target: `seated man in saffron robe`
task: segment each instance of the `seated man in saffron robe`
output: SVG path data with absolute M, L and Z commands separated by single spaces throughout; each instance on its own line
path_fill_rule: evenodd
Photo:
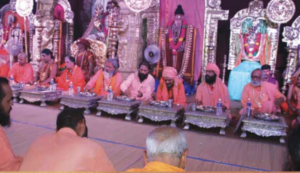
M 18 83 L 24 82 L 26 84 L 33 80 L 33 69 L 31 65 L 32 64 L 27 63 L 27 58 L 28 58 L 26 54 L 24 53 L 20 53 L 18 56 L 18 62 L 14 64 L 11 68 L 9 72 L 9 76 L 13 76 L 14 77 L 14 81 Z
M 0 77 L 0 88 L 1 86 L 0 93 L 1 96 L 0 101 L 0 171 L 18 171 L 21 163 L 22 162 L 22 158 L 20 157 L 16 157 L 13 152 L 11 147 L 7 139 L 4 131 L 1 127 L 9 127 L 11 123 L 10 118 L 10 111 L 12 110 L 13 100 L 12 101 L 13 94 L 11 89 L 9 85 L 9 81 L 5 78 L 4 77 Z
M 41 85 L 47 85 L 49 84 L 51 80 L 55 78 L 57 73 L 57 65 L 55 62 L 53 54 L 51 50 L 47 49 L 43 49 L 41 53 L 41 60 L 42 60 L 39 65 L 37 73 L 34 77 L 32 82 L 29 82 L 32 84 L 36 82 L 37 82 Z
M 120 95 L 120 86 L 122 82 L 122 77 L 120 73 L 118 71 L 119 66 L 118 61 L 117 59 L 107 59 L 105 63 L 105 65 L 104 70 L 99 70 L 91 79 L 84 88 L 84 91 L 92 91 L 96 93 L 97 95 L 102 96 L 106 96 L 108 92 L 108 90 L 111 86 L 114 96 L 116 96 Z
M 77 94 L 77 88 L 80 87 L 81 92 L 83 88 L 86 84 L 83 72 L 82 72 L 81 68 L 76 65 L 75 64 L 75 58 L 71 56 L 66 56 L 68 57 L 65 57 L 66 70 L 63 71 L 62 75 L 56 78 L 57 85 L 60 89 L 61 88 L 66 91 L 69 89 L 70 82 L 72 82 L 75 94 L 76 92 Z
M 128 172 L 184 172 L 187 162 L 187 143 L 184 135 L 181 131 L 176 128 L 170 127 L 158 127 L 148 134 L 146 141 L 146 151 L 144 151 L 144 160 L 146 165 L 142 168 L 137 168 L 129 169 Z
M 81 38 L 76 41 L 76 43 L 78 48 L 78 52 L 75 56 L 76 65 L 81 68 L 85 76 L 85 81 L 88 82 L 90 78 L 94 73 L 94 62 L 93 53 L 88 50 L 90 48 L 90 44 L 89 41 L 83 38 Z
M 279 90 L 279 85 L 277 80 L 276 79 L 272 77 L 271 73 L 270 69 L 271 71 L 271 66 L 267 64 L 266 64 L 262 66 L 261 69 L 263 74 L 262 77 L 262 81 L 271 83 L 275 85 L 276 85 L 276 86 Z
M 186 106 L 186 100 L 185 89 L 182 80 L 177 77 L 178 74 L 176 69 L 172 67 L 165 67 L 163 70 L 162 77 L 160 81 L 160 85 L 158 87 L 156 96 L 156 100 L 162 101 L 166 101 L 170 99 L 172 99 L 174 104 L 180 104 Z
M 247 84 L 244 88 L 242 94 L 242 98 L 241 103 L 242 101 L 243 108 L 240 112 L 240 114 L 244 113 L 247 106 L 246 105 L 248 101 L 248 99 L 250 99 L 252 106 L 252 115 L 254 115 L 258 113 L 276 113 L 278 110 L 280 105 L 285 101 L 285 97 L 276 87 L 276 86 L 268 82 L 263 82 L 262 79 L 262 71 L 259 69 L 255 69 L 251 74 L 251 83 Z
M 209 106 L 216 106 L 219 99 L 221 99 L 224 111 L 226 109 L 230 109 L 230 99 L 228 91 L 228 89 L 226 86 L 219 77 L 220 73 L 220 70 L 216 64 L 212 63 L 208 63 L 206 70 L 205 81 L 204 81 L 198 86 L 196 94 L 196 103 L 200 105 Z
M 155 89 L 155 81 L 154 77 L 150 74 L 149 75 L 150 69 L 150 64 L 146 61 L 144 61 L 140 63 L 138 71 L 139 72 L 133 73 L 121 84 L 121 90 L 126 96 L 135 98 L 138 100 L 143 100 L 143 101 L 152 99 L 151 98 L 151 96 Z
M 8 77 L 9 69 L 9 68 L 4 60 L 0 58 L 0 77 L 4 77 L 8 78 L 9 76 Z
M 90 139 L 83 137 L 87 130 L 86 126 L 86 122 L 82 112 L 76 109 L 65 109 L 57 115 L 56 126 L 56 132 L 44 135 L 35 140 L 31 145 L 25 156 L 20 168 L 20 171 L 34 172 L 37 171 L 51 171 L 59 172 L 57 171 L 70 172 L 84 171 L 91 172 L 108 172 L 115 171 L 104 150 L 99 144 Z

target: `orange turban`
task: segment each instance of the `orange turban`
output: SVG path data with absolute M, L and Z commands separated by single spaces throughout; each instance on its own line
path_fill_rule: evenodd
M 162 74 L 162 77 L 172 78 L 175 79 L 176 78 L 178 74 L 177 75 L 177 70 L 175 68 L 171 67 L 164 67 Z
M 214 72 L 218 77 L 220 74 L 220 70 L 218 66 L 214 63 L 208 63 L 206 67 L 206 71 L 211 71 L 209 70 L 214 71 Z

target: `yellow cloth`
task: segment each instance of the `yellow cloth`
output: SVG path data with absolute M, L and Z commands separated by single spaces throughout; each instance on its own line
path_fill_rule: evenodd
M 126 171 L 128 172 L 186 172 L 183 169 L 170 165 L 160 162 L 156 161 L 152 161 L 154 162 L 150 162 L 146 164 L 144 168 L 133 168 Z

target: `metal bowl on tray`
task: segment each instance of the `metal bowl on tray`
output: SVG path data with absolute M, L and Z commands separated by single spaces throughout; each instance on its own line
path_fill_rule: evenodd
M 127 101 L 132 102 L 130 101 L 135 101 L 135 98 L 131 97 L 123 96 L 118 96 L 117 95 L 116 100 L 123 101 Z
M 195 108 L 198 110 L 206 112 L 215 112 L 216 110 L 216 108 L 212 106 L 207 106 L 199 105 Z
M 161 107 L 165 107 L 169 105 L 168 104 L 166 101 L 150 101 L 150 105 Z
M 81 92 L 80 91 L 79 96 L 86 97 L 94 97 L 98 94 L 91 92 Z
M 279 116 L 272 114 L 264 113 L 260 113 L 255 115 L 254 116 L 254 117 L 261 120 L 270 121 L 279 121 L 280 117 L 279 119 Z
M 47 86 L 38 85 L 34 88 L 38 91 L 45 91 L 49 89 L 49 87 Z

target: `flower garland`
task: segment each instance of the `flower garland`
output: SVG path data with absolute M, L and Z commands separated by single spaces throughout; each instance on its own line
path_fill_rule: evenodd
M 174 44 L 173 32 L 171 31 L 169 31 L 169 36 L 168 34 L 169 38 L 170 46 L 172 49 L 172 54 L 175 55 L 177 54 L 177 48 L 178 50 L 181 46 L 185 36 L 186 32 L 186 28 L 187 24 L 186 20 L 183 20 L 182 23 L 182 25 L 179 39 L 178 40 L 177 44 Z M 170 29 L 172 26 L 174 22 L 174 20 L 173 20 L 168 23 L 168 28 Z
M 262 33 L 258 33 L 256 37 L 254 49 L 251 51 L 249 49 L 249 44 L 246 42 L 248 42 L 247 40 L 248 34 L 244 35 L 243 40 L 245 44 L 244 45 L 246 51 L 249 57 L 252 58 L 254 53 L 257 52 L 260 46 L 261 34 Z
M 2 43 L 4 44 L 8 41 L 10 29 L 10 26 L 4 26 L 3 28 Z

